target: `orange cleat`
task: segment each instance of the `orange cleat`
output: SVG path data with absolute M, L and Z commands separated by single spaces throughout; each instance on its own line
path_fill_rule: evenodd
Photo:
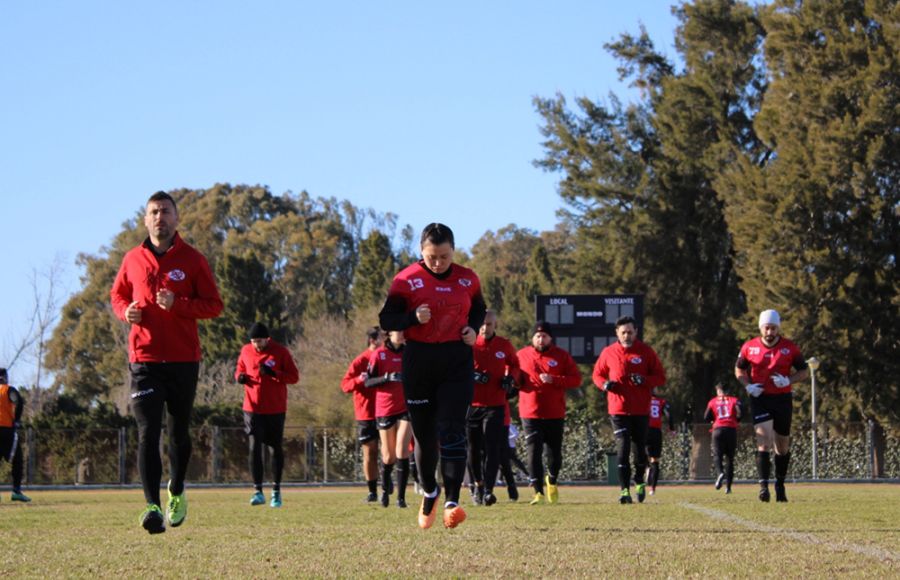
M 422 497 L 422 504 L 418 513 L 418 524 L 421 529 L 429 529 L 434 523 L 436 518 L 437 502 L 437 498 L 435 500 L 430 513 L 426 514 L 424 512 L 425 497 Z
M 464 522 L 467 516 L 465 512 L 461 506 L 457 505 L 456 506 L 444 509 L 443 518 L 444 526 L 447 528 L 454 528 L 463 522 Z

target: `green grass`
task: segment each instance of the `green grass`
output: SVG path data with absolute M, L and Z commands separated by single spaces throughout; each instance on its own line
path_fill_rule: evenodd
M 409 491 L 410 508 L 405 510 L 362 504 L 363 489 L 284 489 L 284 508 L 249 507 L 250 490 L 188 489 L 189 515 L 183 526 L 152 537 L 138 527 L 137 517 L 143 506 L 140 491 L 30 491 L 32 504 L 11 504 L 5 491 L 0 502 L 0 538 L 3 544 L 0 577 L 288 577 L 594 577 L 750 577 L 826 577 L 839 576 L 900 577 L 900 485 L 800 485 L 789 485 L 790 504 L 759 503 L 753 486 L 738 486 L 730 497 L 707 486 L 663 486 L 644 505 L 618 506 L 616 489 L 605 487 L 561 487 L 561 504 L 529 507 L 527 489 L 519 504 L 507 504 L 503 490 L 499 504 L 485 509 L 464 503 L 470 518 L 457 529 L 418 530 L 415 521 L 419 498 Z

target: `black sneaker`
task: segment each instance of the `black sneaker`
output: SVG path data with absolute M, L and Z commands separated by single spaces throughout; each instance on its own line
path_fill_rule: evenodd
M 717 490 L 721 489 L 722 486 L 724 481 L 724 473 L 720 473 L 717 478 L 715 484 L 715 489 Z
M 369 492 L 366 497 L 365 502 L 368 503 L 373 503 L 378 501 L 378 498 L 377 493 L 373 492 Z
M 788 502 L 784 483 L 776 481 L 775 486 L 776 502 L 781 502 L 785 503 Z
M 760 488 L 759 495 L 759 500 L 763 502 L 770 502 L 770 493 L 767 485 Z
M 628 490 L 622 490 L 620 495 L 619 502 L 621 504 L 632 504 L 633 502 L 632 498 Z
M 726 489 L 725 493 L 728 494 L 732 494 L 732 489 L 730 485 L 729 485 L 725 487 L 727 488 Z
M 483 502 L 485 506 L 489 506 L 494 505 L 497 501 L 496 496 L 491 492 L 486 492 L 483 498 Z
M 165 522 L 163 514 L 159 506 L 152 504 L 148 504 L 147 508 L 141 513 L 139 520 L 142 527 L 151 534 L 157 534 L 165 532 Z
M 397 503 L 397 507 L 400 508 L 407 508 L 407 504 L 405 498 L 398 498 Z
M 383 491 L 381 495 L 381 502 L 380 500 L 381 505 L 385 508 L 389 506 L 389 494 L 387 491 Z

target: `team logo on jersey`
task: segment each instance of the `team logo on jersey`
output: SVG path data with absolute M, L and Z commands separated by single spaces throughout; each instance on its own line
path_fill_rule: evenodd
M 788 355 L 790 352 L 791 351 L 787 348 L 783 348 L 779 350 L 782 355 Z
M 170 280 L 178 282 L 179 281 L 183 281 L 186 277 L 185 272 L 179 269 L 175 269 L 167 273 L 167 276 Z
M 558 362 L 556 360 L 552 359 L 551 358 L 548 362 L 548 366 L 553 367 L 554 367 L 558 366 Z
M 504 359 L 505 357 L 505 353 L 501 351 L 499 351 L 495 353 L 495 357 L 499 359 Z
M 629 362 L 632 364 L 637 365 L 642 363 L 642 358 L 638 356 L 636 356 L 631 358 Z
M 270 368 L 274 368 L 276 364 L 275 360 L 273 359 L 267 359 L 263 364 L 268 367 Z
M 472 285 L 472 281 L 469 279 L 464 278 L 460 278 L 458 281 L 461 286 L 465 287 L 469 287 Z
M 424 288 L 424 281 L 420 278 L 413 278 L 406 281 L 409 283 L 412 292 L 413 291 Z

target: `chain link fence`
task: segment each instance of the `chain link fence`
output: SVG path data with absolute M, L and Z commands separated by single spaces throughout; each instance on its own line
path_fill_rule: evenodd
M 20 434 L 25 462 L 25 485 L 81 485 L 85 484 L 126 485 L 140 482 L 136 460 L 137 438 L 136 428 L 76 430 L 24 428 Z M 877 444 L 875 426 L 870 423 L 851 423 L 839 425 L 819 424 L 817 453 L 817 478 L 837 480 L 873 479 L 880 468 L 884 478 L 900 479 L 900 439 L 896 434 L 884 433 L 883 446 Z M 363 483 L 360 455 L 354 427 L 334 428 L 288 426 L 285 430 L 285 483 Z M 248 440 L 242 428 L 205 427 L 192 430 L 193 450 L 188 476 L 190 482 L 220 484 L 250 482 Z M 616 443 L 609 423 L 570 422 L 566 425 L 561 480 L 607 482 Z M 714 477 L 709 425 L 703 424 L 684 424 L 676 431 L 665 435 L 661 460 L 661 479 L 673 481 L 703 481 Z M 812 433 L 809 425 L 795 425 L 792 434 L 792 458 L 789 476 L 795 479 L 812 479 Z M 735 466 L 735 479 L 755 480 L 756 476 L 754 435 L 751 425 L 740 425 Z M 9 462 L 0 463 L 0 483 L 10 481 Z M 524 436 L 516 442 L 519 457 L 524 457 Z M 165 466 L 166 462 L 166 435 L 160 441 Z

